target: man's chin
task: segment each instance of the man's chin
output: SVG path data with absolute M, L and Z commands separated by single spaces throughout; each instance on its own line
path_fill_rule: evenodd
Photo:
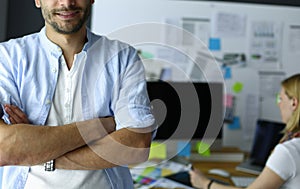
M 81 27 L 76 26 L 74 27 L 75 26 L 69 27 L 70 26 L 66 27 L 61 27 L 57 28 L 59 27 L 54 28 L 58 33 L 63 34 L 73 34 L 79 31 Z

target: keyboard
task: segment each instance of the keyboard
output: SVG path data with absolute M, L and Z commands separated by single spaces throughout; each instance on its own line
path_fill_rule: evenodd
M 232 176 L 231 179 L 235 186 L 240 187 L 246 187 L 250 185 L 256 178 L 257 177 L 253 177 L 237 176 Z

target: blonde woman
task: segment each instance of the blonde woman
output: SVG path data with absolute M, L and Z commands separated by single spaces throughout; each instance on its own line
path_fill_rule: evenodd
M 300 74 L 296 74 L 282 81 L 280 94 L 278 96 L 278 104 L 281 114 L 282 121 L 286 124 L 285 133 L 279 144 L 275 148 L 273 152 L 270 156 L 263 171 L 258 177 L 248 188 L 251 189 L 268 189 L 287 188 L 294 189 L 300 187 L 300 122 L 299 124 L 300 118 Z M 191 181 L 194 187 L 206 189 L 224 189 L 237 188 L 232 186 L 225 186 L 214 182 L 206 177 L 198 170 L 190 171 Z

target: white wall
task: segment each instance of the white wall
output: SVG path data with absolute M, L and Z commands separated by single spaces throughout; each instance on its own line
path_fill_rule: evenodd
M 102 0 L 95 2 L 91 22 L 91 29 L 97 33 L 102 34 L 107 34 L 130 25 L 148 22 L 163 22 L 165 18 L 187 17 L 200 18 L 211 18 L 214 12 L 220 10 L 240 14 L 246 14 L 248 18 L 247 21 L 248 26 L 246 30 L 249 30 L 249 22 L 257 20 L 261 20 L 281 22 L 284 24 L 283 28 L 282 69 L 288 73 L 288 75 L 295 73 L 298 71 L 295 67 L 299 68 L 300 63 L 298 63 L 299 56 L 295 56 L 290 54 L 287 47 L 289 42 L 288 30 L 290 24 L 300 25 L 300 7 L 296 7 L 268 5 L 259 5 L 243 3 L 224 3 L 209 1 L 186 1 L 164 0 L 154 0 L 150 1 L 146 0 Z M 227 38 L 222 38 L 222 52 L 247 52 L 248 38 L 247 37 Z
M 91 22 L 91 28 L 94 32 L 107 35 L 115 31 L 128 26 L 140 23 L 151 22 L 156 22 L 163 23 L 166 18 L 180 18 L 184 17 L 201 18 L 206 18 L 211 19 L 214 11 L 222 11 L 240 14 L 245 14 L 247 17 L 247 22 L 246 35 L 241 37 L 228 37 L 221 38 L 222 42 L 222 47 L 221 51 L 212 53 L 216 56 L 222 57 L 223 53 L 229 52 L 238 53 L 243 53 L 247 54 L 249 43 L 249 36 L 250 28 L 249 26 L 252 21 L 273 21 L 283 24 L 282 31 L 282 47 L 281 54 L 282 56 L 280 64 L 274 71 L 281 71 L 285 72 L 287 76 L 300 72 L 300 53 L 296 54 L 289 52 L 289 44 L 290 40 L 289 31 L 290 25 L 300 25 L 300 7 L 261 5 L 242 3 L 237 3 L 205 1 L 186 1 L 164 0 L 102 0 L 95 2 Z M 243 139 L 243 134 L 241 130 L 231 130 L 225 129 L 225 144 L 230 145 L 235 145 L 249 151 L 251 145 L 251 141 Z M 275 99 L 267 99 L 262 104 L 260 108 L 260 117 L 280 121 L 280 115 L 275 103 Z M 234 78 L 235 81 L 243 81 L 244 85 L 244 91 L 251 92 L 251 90 L 259 90 L 258 70 L 254 75 L 244 74 L 236 74 L 241 78 Z M 239 103 L 237 108 L 239 112 L 237 114 L 241 115 L 248 107 L 243 103 Z M 231 91 L 231 81 L 226 82 L 227 91 Z M 251 72 L 254 68 L 249 65 L 243 70 Z M 254 94 L 259 93 L 259 91 L 252 91 Z M 240 96 L 239 98 L 245 98 Z

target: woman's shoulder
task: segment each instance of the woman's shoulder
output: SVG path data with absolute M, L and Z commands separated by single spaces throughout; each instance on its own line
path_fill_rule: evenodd
M 283 143 L 276 145 L 279 147 L 281 146 L 282 148 L 286 148 L 286 149 L 291 152 L 295 151 L 293 152 L 297 151 L 300 155 L 300 138 L 298 137 L 296 138 L 294 138 Z
M 300 143 L 300 137 L 295 137 L 297 138 L 294 138 L 283 143 L 285 145 L 299 145 Z

